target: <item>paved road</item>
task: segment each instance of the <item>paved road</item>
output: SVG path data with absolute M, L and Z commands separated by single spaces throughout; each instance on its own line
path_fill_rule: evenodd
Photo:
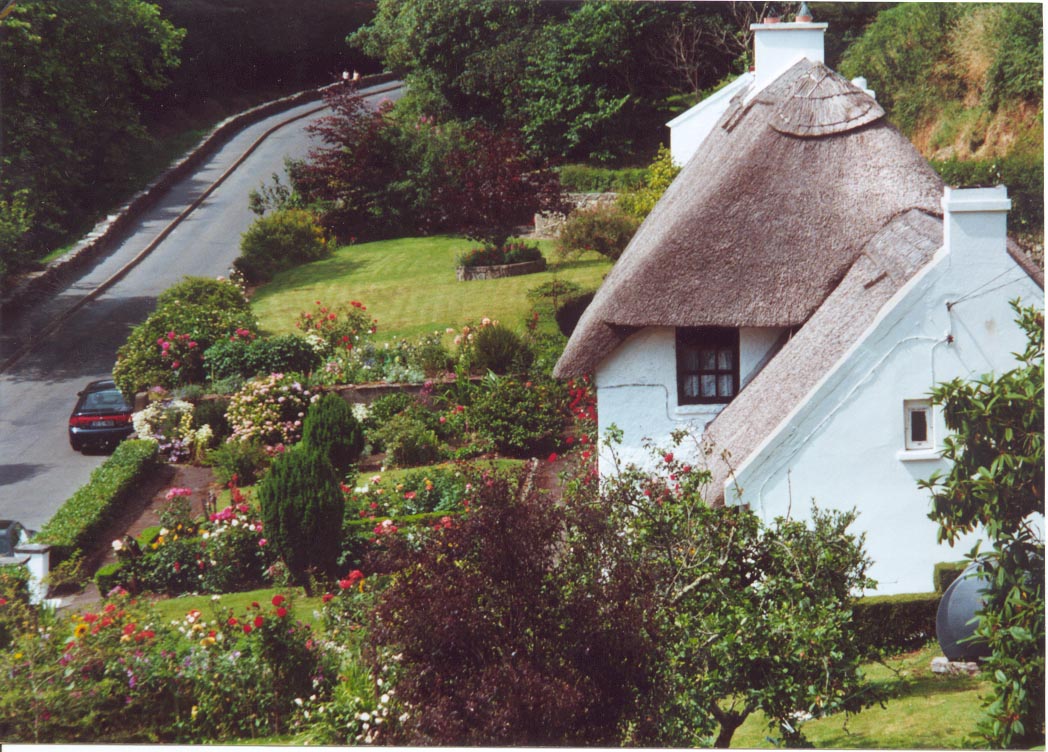
M 101 296 L 85 305 L 48 337 L 35 341 L 33 349 L 0 376 L 0 519 L 14 519 L 31 529 L 39 529 L 105 458 L 102 454 L 83 455 L 70 450 L 65 426 L 77 392 L 90 380 L 109 377 L 117 348 L 125 341 L 129 329 L 150 314 L 158 294 L 187 275 L 216 276 L 225 274 L 238 254 L 239 238 L 254 218 L 246 206 L 249 191 L 283 170 L 285 157 L 304 157 L 312 144 L 304 126 L 320 114 L 292 122 L 274 133 L 138 266 Z M 229 142 L 195 173 L 171 189 L 158 205 L 130 230 L 128 237 L 105 258 L 98 261 L 58 294 L 18 317 L 6 317 L 0 328 L 0 362 L 4 361 L 36 331 L 69 308 L 130 260 L 212 183 L 263 133 L 280 121 L 318 107 L 315 103 L 284 112 L 247 128 Z M 374 102 L 399 96 L 398 91 L 373 95 Z

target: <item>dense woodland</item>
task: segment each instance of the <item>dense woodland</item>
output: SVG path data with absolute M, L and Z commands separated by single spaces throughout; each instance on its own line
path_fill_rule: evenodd
M 767 10 L 763 3 L 500 2 L 496 0 L 426 0 L 361 2 L 249 0 L 85 0 L 72 4 L 51 0 L 29 0 L 16 4 L 0 23 L 0 66 L 4 70 L 0 124 L 0 274 L 30 268 L 49 252 L 72 240 L 156 173 L 199 128 L 268 96 L 330 81 L 345 69 L 396 71 L 409 83 L 409 97 L 397 108 L 403 115 L 518 129 L 526 148 L 547 160 L 617 166 L 647 164 L 666 135 L 664 122 L 750 66 L 750 24 Z M 952 184 L 1008 183 L 1017 205 L 1012 224 L 1038 242 L 1043 226 L 1043 40 L 1040 4 L 811 3 L 816 19 L 829 22 L 827 62 L 848 75 L 865 75 L 892 118 Z

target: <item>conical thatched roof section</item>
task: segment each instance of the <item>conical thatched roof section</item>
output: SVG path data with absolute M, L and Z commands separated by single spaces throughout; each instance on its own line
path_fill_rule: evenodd
M 637 232 L 580 321 L 554 373 L 562 378 L 591 372 L 630 332 L 645 326 L 794 326 L 806 322 L 843 278 L 869 240 L 896 216 L 915 208 L 940 217 L 941 180 L 908 141 L 882 117 L 883 112 L 873 99 L 821 64 L 802 60 L 751 99 L 740 94 Z

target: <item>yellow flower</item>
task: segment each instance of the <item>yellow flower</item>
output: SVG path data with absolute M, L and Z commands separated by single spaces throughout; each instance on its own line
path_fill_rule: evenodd
M 191 709 L 191 718 L 195 720 L 196 717 L 198 713 L 198 706 L 194 705 Z
M 23 653 L 19 652 L 14 654 L 14 658 L 15 660 L 19 660 L 23 658 Z
M 200 642 L 201 645 L 206 647 L 207 646 L 214 645 L 216 642 L 215 638 L 209 636 L 202 639 Z
M 78 639 L 84 636 L 88 632 L 89 628 L 86 623 L 80 623 L 75 627 L 74 632 L 74 637 Z

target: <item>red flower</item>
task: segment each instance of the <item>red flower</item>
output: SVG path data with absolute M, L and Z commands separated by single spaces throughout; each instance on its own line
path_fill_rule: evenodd
M 115 605 L 111 603 L 107 603 L 102 610 L 106 613 L 111 613 L 116 610 L 116 609 Z
M 558 455 L 554 452 L 549 455 L 548 460 L 550 463 L 554 462 L 558 459 Z
M 409 492 L 405 492 L 404 497 L 406 499 L 411 500 L 416 498 L 416 492 L 412 491 L 407 491 Z
M 97 614 L 91 613 L 87 613 L 83 616 L 83 620 L 87 623 L 91 623 L 95 622 L 98 618 Z
M 278 607 L 286 600 L 284 596 L 280 594 L 278 594 L 273 597 L 272 601 L 272 605 Z
M 244 624 L 243 626 L 243 630 L 244 634 L 248 634 L 252 631 L 252 627 L 248 624 Z
M 257 628 L 262 626 L 264 622 L 263 616 L 259 615 L 255 617 L 254 622 L 254 626 Z
M 587 451 L 583 451 L 581 455 L 584 460 L 588 460 L 591 456 L 591 452 Z
M 229 626 L 235 626 L 238 624 L 238 620 L 234 617 L 230 617 L 227 622 Z
M 674 457 L 672 453 L 666 453 L 663 458 L 664 460 L 667 464 L 673 462 Z
M 135 631 L 136 625 L 133 623 L 128 623 L 123 629 L 123 634 L 127 635 L 131 635 Z
M 276 611 L 278 617 L 281 618 L 285 617 L 288 613 L 286 608 L 282 607 L 278 607 Z
M 322 597 L 322 602 L 326 604 L 332 600 L 334 596 L 330 593 L 325 593 Z

